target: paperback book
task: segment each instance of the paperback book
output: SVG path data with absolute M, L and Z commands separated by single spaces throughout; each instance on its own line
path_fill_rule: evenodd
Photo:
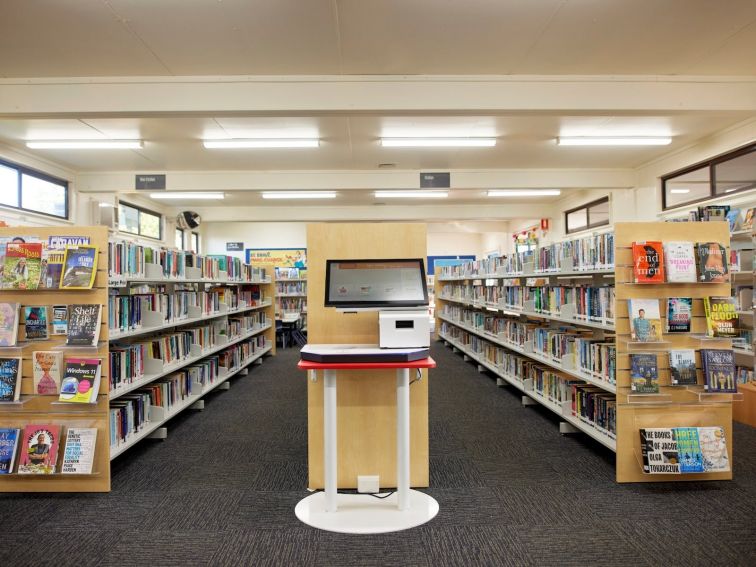
M 4 347 L 15 346 L 17 342 L 18 328 L 18 320 L 20 307 L 19 303 L 0 302 L 0 347 Z
M 101 360 L 97 358 L 70 358 L 65 361 L 64 374 L 60 389 L 59 401 L 74 403 L 96 403 L 100 385 L 101 373 Z
M 707 326 L 707 335 L 711 337 L 734 338 L 739 336 L 739 317 L 737 311 L 736 301 L 734 297 L 705 297 L 703 300 Z
M 695 427 L 677 427 L 675 431 L 680 469 L 680 474 L 693 473 L 699 473 L 704 472 L 703 457 L 698 437 L 698 429 Z
M 639 430 L 640 432 L 640 441 L 643 464 L 643 472 L 651 474 L 680 474 L 680 468 L 677 444 L 675 433 L 673 428 L 643 428 Z
M 641 394 L 654 394 L 659 393 L 659 386 L 657 362 L 657 358 L 655 353 L 629 353 L 630 365 L 631 391 Z
M 66 441 L 61 468 L 61 474 L 91 474 L 93 466 L 97 433 L 97 428 L 76 428 L 68 427 L 66 434 Z
M 26 242 L 9 242 L 6 246 L 3 274 L 3 287 L 12 289 L 33 290 L 38 289 L 41 275 L 42 244 Z
M 6 428 L 0 429 L 0 474 L 10 474 L 14 471 L 18 445 L 20 436 L 20 429 Z
M 690 349 L 669 350 L 669 360 L 671 380 L 672 385 L 693 385 L 697 384 L 697 376 L 696 367 L 695 350 Z
M 662 337 L 661 328 L 661 320 L 658 299 L 628 299 L 628 304 L 629 316 L 631 324 L 631 340 L 638 342 L 649 342 L 660 341 Z
M 696 264 L 694 250 L 694 246 L 692 242 L 666 242 L 663 244 L 664 256 L 667 272 L 667 281 L 676 283 L 689 282 L 696 282 Z
M 79 246 L 67 246 L 65 250 L 65 258 L 60 283 L 60 288 L 71 289 L 91 289 L 95 280 L 97 265 L 97 246 L 81 245 Z
M 696 243 L 696 258 L 699 282 L 722 283 L 726 283 L 730 281 L 728 266 L 728 259 L 725 247 L 716 242 Z
M 754 213 L 756 210 L 755 208 L 749 208 L 746 212 L 744 220 L 741 226 L 741 230 L 753 230 Z
M 59 289 L 65 258 L 65 253 L 66 247 L 71 246 L 88 245 L 91 238 L 83 236 L 68 236 L 58 235 L 56 236 L 49 236 L 45 247 L 43 251 L 43 260 L 44 268 L 41 286 L 50 289 Z
M 18 471 L 19 474 L 53 474 L 56 470 L 58 450 L 60 439 L 61 425 L 27 425 L 23 430 L 21 452 Z
M 688 297 L 670 297 L 667 301 L 667 332 L 672 333 L 689 333 L 691 329 L 693 302 L 692 298 Z
M 96 346 L 98 342 L 100 330 L 102 311 L 100 304 L 75 304 L 69 306 L 67 337 L 66 344 L 74 346 Z
M 632 242 L 633 271 L 635 283 L 663 283 L 665 280 L 664 265 L 664 253 L 663 246 L 661 241 Z
M 19 357 L 2 357 L 0 360 L 0 402 L 14 402 L 20 400 L 21 382 L 21 367 L 22 359 Z
M 704 388 L 709 392 L 717 392 L 732 393 L 737 392 L 737 384 L 735 378 L 735 372 L 734 355 L 731 350 L 721 349 L 700 349 L 705 382 Z
M 61 379 L 61 371 L 63 363 L 63 353 L 59 351 L 34 351 L 32 354 L 34 393 L 41 395 L 59 395 Z
M 730 468 L 725 432 L 723 427 L 697 427 L 698 432 L 699 444 L 703 457 L 704 472 L 728 472 Z
M 47 306 L 25 306 L 24 309 L 25 324 L 26 340 L 48 340 L 47 315 Z
M 52 335 L 66 335 L 68 331 L 68 305 L 52 305 Z

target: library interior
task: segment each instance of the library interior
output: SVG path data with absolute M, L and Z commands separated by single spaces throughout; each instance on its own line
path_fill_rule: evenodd
M 756 554 L 756 385 L 754 374 L 756 159 L 756 4 L 751 0 L 651 0 L 438 1 L 254 0 L 68 2 L 5 0 L 0 9 L 0 514 L 5 523 L 0 565 L 414 565 L 754 565 Z

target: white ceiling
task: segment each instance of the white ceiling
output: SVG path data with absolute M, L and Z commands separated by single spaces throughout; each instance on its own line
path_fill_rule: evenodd
M 657 74 L 756 75 L 756 3 L 752 0 L 506 0 L 274 0 L 2 0 L 0 7 L 0 77 L 187 75 L 323 74 Z

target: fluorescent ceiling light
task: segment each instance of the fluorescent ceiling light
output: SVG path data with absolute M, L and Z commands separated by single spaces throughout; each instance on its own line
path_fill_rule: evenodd
M 588 146 L 635 146 L 658 145 L 667 145 L 671 143 L 672 137 L 650 136 L 577 136 L 573 137 L 557 137 L 557 145 Z
M 446 198 L 448 195 L 448 191 L 417 190 L 415 191 L 393 190 L 395 191 L 376 191 L 374 194 L 376 198 L 415 198 L 419 199 L 428 198 Z
M 34 149 L 138 149 L 142 148 L 142 140 L 38 140 L 36 141 L 26 141 L 27 148 Z
M 686 194 L 690 192 L 690 189 L 670 189 L 670 193 L 675 194 Z
M 222 200 L 225 196 L 223 192 L 187 192 L 167 191 L 165 192 L 160 192 L 150 193 L 150 198 L 157 199 L 191 199 L 214 200 Z
M 335 191 L 271 191 L 267 192 L 262 192 L 261 195 L 263 199 L 331 199 L 336 198 L 337 194 Z
M 208 149 L 254 149 L 277 148 L 314 148 L 319 146 L 320 139 L 233 139 L 203 140 L 204 147 Z
M 496 138 L 465 138 L 461 137 L 451 138 L 416 138 L 408 137 L 406 138 L 381 138 L 381 144 L 385 147 L 491 147 L 496 145 Z
M 560 189 L 548 189 L 544 190 L 532 189 L 516 189 L 514 190 L 491 190 L 487 191 L 487 196 L 492 197 L 510 197 L 533 196 L 557 196 L 561 194 Z

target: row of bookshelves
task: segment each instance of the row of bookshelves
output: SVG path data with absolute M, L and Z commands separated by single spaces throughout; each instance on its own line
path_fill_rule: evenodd
M 616 269 L 614 266 L 609 268 L 576 270 L 538 271 L 503 272 L 493 273 L 481 272 L 483 273 L 475 274 L 456 276 L 439 276 L 439 281 L 466 281 L 478 279 L 497 279 L 502 280 L 514 278 L 538 278 L 553 277 L 576 278 L 592 276 L 600 276 L 609 278 L 614 276 Z

